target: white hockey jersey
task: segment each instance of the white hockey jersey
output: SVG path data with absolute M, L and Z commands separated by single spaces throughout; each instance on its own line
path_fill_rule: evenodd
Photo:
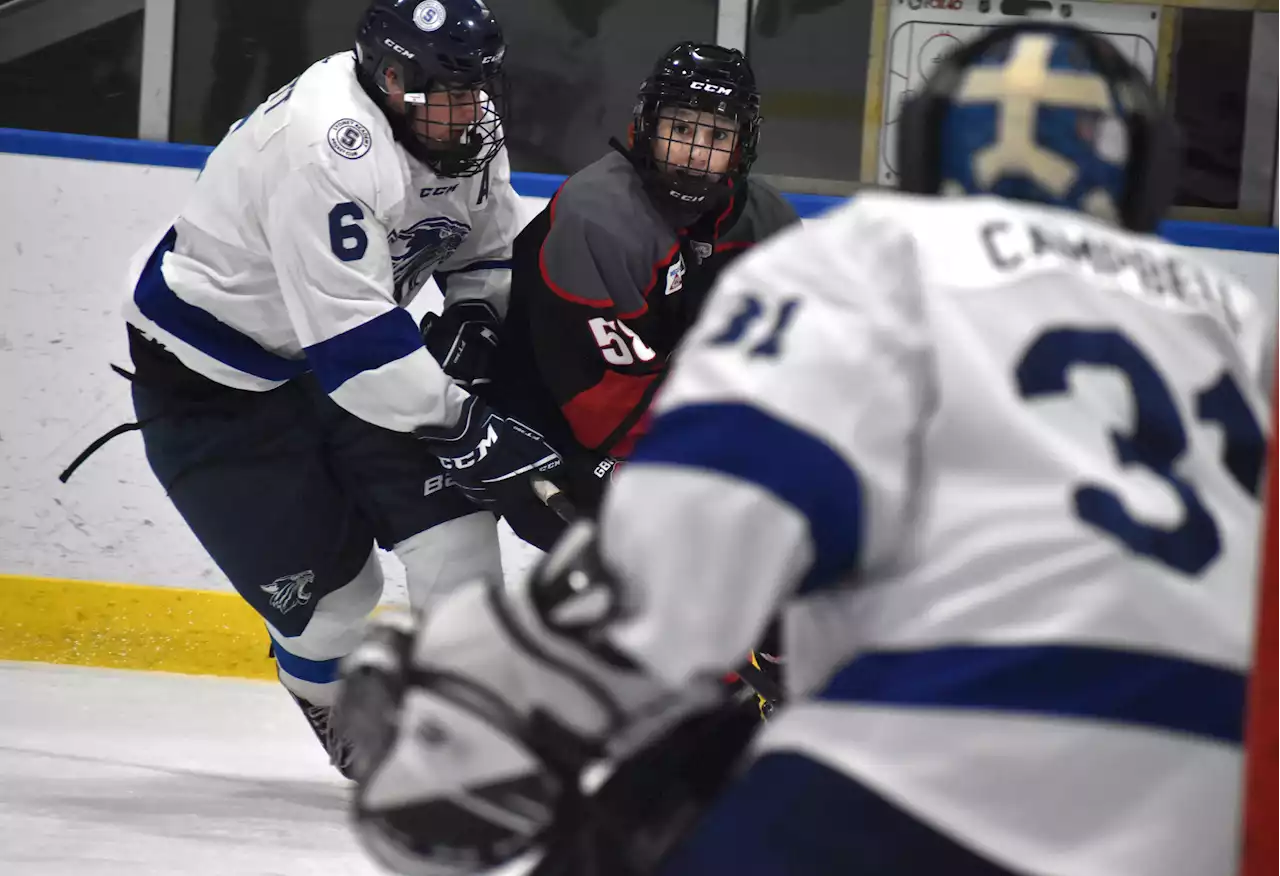
M 1257 387 L 1265 326 L 1252 293 L 1179 248 L 1062 211 L 992 199 L 934 199 L 872 193 L 757 248 L 721 279 L 657 399 L 653 429 L 619 473 L 603 508 L 601 551 L 627 583 L 637 614 L 615 630 L 614 642 L 674 685 L 694 673 L 725 670 L 758 640 L 775 606 L 786 603 L 782 633 L 786 684 L 795 699 L 763 730 L 758 749 L 795 751 L 845 772 L 936 829 L 1015 872 L 1061 876 L 1229 876 L 1234 863 L 1240 792 L 1242 713 L 1252 636 L 1266 404 Z
M 385 116 L 357 83 L 353 53 L 343 52 L 317 62 L 237 124 L 211 154 L 184 209 L 158 245 L 141 251 L 133 266 L 125 318 L 178 357 L 188 367 L 219 383 L 246 390 L 267 390 L 310 370 L 337 403 L 358 417 L 388 429 L 408 432 L 420 425 L 453 423 L 466 394 L 449 381 L 423 346 L 415 322 L 404 308 L 434 273 L 447 302 L 483 298 L 504 314 L 509 293 L 511 246 L 520 226 L 518 200 L 510 184 L 509 158 L 504 148 L 485 172 L 468 178 L 441 178 L 397 145 Z

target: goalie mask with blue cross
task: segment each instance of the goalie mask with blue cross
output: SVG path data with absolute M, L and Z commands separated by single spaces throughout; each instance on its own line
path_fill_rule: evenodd
M 903 189 L 945 195 L 988 194 L 1068 208 L 1137 230 L 1150 230 L 1173 195 L 1176 135 L 1145 76 L 1107 40 L 1075 27 L 1056 24 L 1023 24 L 996 28 L 941 62 L 913 107 L 905 108 L 903 137 L 918 137 L 915 143 L 900 138 L 900 150 L 915 150 L 921 157 L 903 167 Z

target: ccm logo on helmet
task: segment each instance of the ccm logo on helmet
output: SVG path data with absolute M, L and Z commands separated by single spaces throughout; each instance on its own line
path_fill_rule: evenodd
M 409 59 L 413 59 L 416 57 L 414 53 L 403 47 L 389 38 L 384 39 L 384 44 L 395 52 Z
M 733 93 L 734 89 L 730 87 L 721 86 L 712 83 L 695 81 L 690 84 L 690 89 L 705 92 L 710 94 L 729 95 Z

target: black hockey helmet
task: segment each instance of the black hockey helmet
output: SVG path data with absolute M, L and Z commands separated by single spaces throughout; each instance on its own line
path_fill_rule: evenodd
M 725 196 L 736 181 L 746 177 L 756 157 L 760 120 L 760 97 L 749 62 L 739 50 L 684 41 L 665 52 L 641 87 L 633 119 L 631 146 L 633 160 L 654 189 L 685 206 L 706 209 Z M 726 169 L 716 172 L 718 163 Z
M 1075 209 L 1141 232 L 1152 231 L 1173 199 L 1178 171 L 1180 138 L 1175 124 L 1144 75 L 1106 39 L 1073 25 L 1045 22 L 1028 22 L 995 27 L 942 60 L 919 94 L 906 102 L 900 114 L 897 150 L 902 190 L 926 194 L 990 194 Z
M 466 177 L 481 172 L 498 153 L 504 142 L 501 107 L 504 94 L 502 66 L 506 48 L 501 28 L 482 0 L 374 0 L 359 27 L 356 42 L 357 71 L 362 85 L 383 110 L 399 143 L 409 152 L 444 177 Z M 391 106 L 386 81 L 387 71 L 392 71 L 405 93 L 403 112 Z

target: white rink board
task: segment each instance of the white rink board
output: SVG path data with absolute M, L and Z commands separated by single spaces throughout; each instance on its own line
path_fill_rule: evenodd
M 167 500 L 144 461 L 140 435 L 123 435 L 104 447 L 63 486 L 56 475 L 95 437 L 133 418 L 127 383 L 108 368 L 111 362 L 128 365 L 121 311 L 125 267 L 134 250 L 169 222 L 195 179 L 195 170 L 0 154 L 0 189 L 14 209 L 0 211 L 0 411 L 0 572 L 218 590 L 231 589 Z M 1192 248 L 1190 253 L 1237 274 L 1268 302 L 1276 299 L 1276 255 Z M 508 574 L 521 574 L 537 553 L 504 531 L 503 549 Z M 389 600 L 403 600 L 403 571 L 398 562 L 385 554 Z M 545 199 L 525 198 L 527 220 L 545 206 Z M 415 311 L 439 298 L 425 293 L 415 303 Z
M 883 101 L 884 119 L 880 134 L 877 180 L 880 185 L 897 185 L 897 173 L 894 163 L 897 148 L 898 116 L 904 100 L 919 91 L 940 60 L 961 44 L 974 39 L 994 25 L 1025 20 L 1025 17 L 1002 15 L 996 11 L 985 13 L 979 11 L 978 0 L 898 0 L 890 8 L 886 39 Z M 1087 2 L 1055 3 L 1053 20 L 1074 23 L 1105 36 L 1150 79 L 1154 77 L 1161 11 L 1159 7 L 1137 4 L 1101 3 Z M 1073 10 L 1069 19 L 1062 18 L 1059 11 L 1065 4 Z M 999 0 L 993 0 L 992 7 L 999 9 Z M 959 8 L 937 8 L 956 4 Z

